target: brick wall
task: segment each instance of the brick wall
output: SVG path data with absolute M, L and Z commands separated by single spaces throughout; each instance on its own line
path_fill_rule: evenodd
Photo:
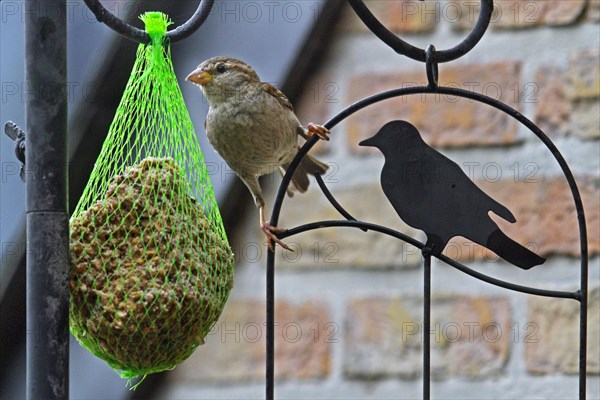
M 309 232 L 286 240 L 297 251 L 276 253 L 276 369 L 278 398 L 418 398 L 421 392 L 422 310 L 422 274 L 420 254 L 410 246 L 375 233 L 364 233 L 355 229 L 329 229 Z M 383 156 L 356 145 L 391 119 L 406 119 L 418 127 L 427 142 L 457 162 L 487 193 L 509 207 L 518 220 L 515 225 L 496 220 L 504 231 L 521 243 L 529 243 L 548 259 L 545 265 L 523 272 L 460 237 L 448 245 L 446 253 L 477 270 L 519 284 L 572 291 L 579 284 L 578 234 L 573 203 L 567 186 L 548 150 L 532 133 L 495 109 L 464 99 L 420 95 L 386 101 L 355 114 L 332 131 L 332 140 L 313 149 L 318 156 L 332 166 L 325 180 L 340 203 L 358 219 L 388 225 L 422 240 L 423 234 L 402 223 L 378 186 Z M 532 1 L 498 0 L 490 30 L 467 57 L 440 67 L 440 84 L 473 90 L 499 99 L 532 119 L 553 139 L 576 175 L 586 211 L 591 256 L 588 366 L 589 398 L 600 398 L 600 282 L 599 271 L 600 235 L 600 25 L 600 2 L 579 0 Z M 527 296 L 484 284 L 434 260 L 432 315 L 432 395 L 437 398 L 474 399 L 577 398 L 578 304 L 573 301 Z M 237 258 L 235 287 L 223 315 L 203 347 L 168 376 L 167 383 L 157 398 L 262 398 L 264 390 L 264 283 L 266 256 L 264 240 L 256 228 L 256 210 L 249 204 L 243 227 L 232 239 Z M 397 55 L 369 33 L 347 5 L 341 21 L 324 40 L 332 40 L 331 50 L 322 58 L 296 107 L 303 122 L 323 122 L 352 102 L 383 90 L 426 83 L 425 66 Z M 478 16 L 478 1 L 385 1 L 366 1 L 385 24 L 411 42 L 423 47 L 432 42 L 440 50 L 457 44 Z M 308 193 L 285 200 L 280 225 L 292 226 L 316 220 L 340 218 L 314 184 Z M 265 180 L 267 207 L 271 207 L 279 177 Z

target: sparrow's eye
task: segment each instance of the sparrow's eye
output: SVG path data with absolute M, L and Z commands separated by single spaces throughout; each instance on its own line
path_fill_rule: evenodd
M 220 74 L 224 73 L 227 69 L 224 64 L 218 64 L 216 68 L 216 72 Z

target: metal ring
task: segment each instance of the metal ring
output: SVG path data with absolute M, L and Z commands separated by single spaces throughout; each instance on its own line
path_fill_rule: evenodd
M 143 30 L 135 27 L 115 16 L 101 4 L 99 0 L 83 0 L 94 14 L 97 20 L 104 23 L 113 30 L 133 41 L 140 43 L 150 43 L 150 36 Z M 214 0 L 201 0 L 199 5 L 192 17 L 182 25 L 166 33 L 166 38 L 172 43 L 187 37 L 197 30 L 204 22 L 208 16 L 214 3 Z
M 398 37 L 384 26 L 371 12 L 363 2 L 362 0 L 348 0 L 351 6 L 359 17 L 371 31 L 385 43 L 397 52 L 418 61 L 426 62 L 426 51 L 420 48 L 411 45 Z M 434 61 L 441 63 L 448 62 L 457 59 L 469 52 L 479 41 L 487 29 L 490 22 L 493 10 L 493 0 L 481 0 L 481 8 L 479 16 L 475 26 L 469 34 L 463 41 L 453 48 L 436 52 Z
M 428 87 L 434 88 L 438 86 L 438 65 L 437 61 L 434 61 L 436 52 L 435 45 L 429 45 L 426 50 L 426 72 L 428 80 Z

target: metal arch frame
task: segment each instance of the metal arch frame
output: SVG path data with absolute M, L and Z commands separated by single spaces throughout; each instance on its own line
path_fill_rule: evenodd
M 324 126 L 331 129 L 355 112 L 374 104 L 392 98 L 417 94 L 443 94 L 470 99 L 485 104 L 505 113 L 526 127 L 542 141 L 558 163 L 569 186 L 576 207 L 580 241 L 580 289 L 572 292 L 548 290 L 520 285 L 491 277 L 470 268 L 444 255 L 433 256 L 462 272 L 487 283 L 510 290 L 533 295 L 576 300 L 580 303 L 579 399 L 584 400 L 586 396 L 588 254 L 586 221 L 581 196 L 574 177 L 566 161 L 558 149 L 543 131 L 517 110 L 491 97 L 457 88 L 438 86 L 438 63 L 451 61 L 464 55 L 476 45 L 488 27 L 493 9 L 493 0 L 481 0 L 481 11 L 476 26 L 463 42 L 449 50 L 437 51 L 432 44 L 424 51 L 401 40 L 381 24 L 368 9 L 361 0 L 348 0 L 353 9 L 373 33 L 397 52 L 419 61 L 425 62 L 428 81 L 428 85 L 390 90 L 363 99 L 351 105 L 326 122 Z M 311 230 L 333 227 L 353 227 L 366 231 L 371 230 L 386 234 L 413 245 L 422 250 L 424 271 L 424 332 L 430 331 L 431 282 L 431 254 L 424 244 L 400 232 L 383 226 L 356 220 L 337 202 L 325 185 L 321 177 L 317 175 L 316 179 L 322 191 L 332 205 L 347 220 L 333 220 L 314 222 L 292 228 L 277 235 L 281 239 Z M 274 307 L 275 287 L 275 259 L 273 251 L 268 250 L 266 269 L 266 399 L 272 400 L 274 396 L 275 311 Z M 284 198 L 292 176 L 301 160 L 319 139 L 314 135 L 301 148 L 284 176 L 277 193 L 271 215 L 270 225 L 277 226 Z M 430 399 L 430 335 L 424 335 L 423 352 L 423 399 Z
M 580 267 L 580 289 L 573 292 L 550 290 L 524 286 L 494 278 L 472 269 L 442 254 L 435 257 L 458 270 L 484 282 L 510 290 L 533 295 L 576 300 L 580 302 L 580 343 L 579 366 L 579 398 L 584 400 L 586 392 L 587 324 L 588 251 L 586 222 L 580 193 L 573 175 L 566 161 L 558 149 L 543 131 L 521 113 L 507 105 L 491 97 L 461 89 L 434 85 L 430 82 L 430 86 L 422 86 L 390 90 L 363 99 L 351 105 L 326 122 L 324 126 L 331 129 L 351 115 L 375 103 L 397 97 L 419 94 L 441 94 L 462 97 L 486 104 L 507 114 L 525 126 L 543 142 L 558 163 L 569 185 L 575 205 L 579 227 L 581 260 Z M 372 230 L 391 236 L 417 247 L 423 252 L 425 281 L 424 288 L 424 332 L 429 331 L 430 325 L 429 315 L 431 298 L 430 283 L 431 255 L 425 248 L 425 244 L 398 231 L 379 225 L 356 220 L 337 202 L 325 185 L 321 177 L 316 176 L 319 186 L 334 208 L 344 216 L 347 220 L 330 220 L 309 223 L 291 228 L 277 236 L 281 239 L 312 230 L 333 227 L 354 227 L 365 231 Z M 266 381 L 267 399 L 274 399 L 274 282 L 275 261 L 273 252 L 269 250 L 267 260 L 267 344 Z M 314 135 L 301 148 L 284 176 L 277 193 L 271 215 L 271 226 L 277 226 L 283 202 L 293 174 L 301 160 L 319 139 Z M 429 399 L 430 378 L 429 363 L 429 335 L 424 335 L 423 399 Z
M 83 0 L 94 14 L 97 20 L 104 23 L 116 32 L 135 42 L 142 43 L 150 43 L 150 36 L 143 30 L 135 27 L 117 17 L 113 14 L 101 4 L 100 0 Z M 206 20 L 214 4 L 214 0 L 201 0 L 194 14 L 182 25 L 166 33 L 166 40 L 173 43 L 188 37 L 198 29 Z

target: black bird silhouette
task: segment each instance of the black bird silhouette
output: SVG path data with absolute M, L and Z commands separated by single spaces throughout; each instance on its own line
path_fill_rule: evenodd
M 415 228 L 423 230 L 427 236 L 426 246 L 434 254 L 441 253 L 449 240 L 456 236 L 462 236 L 481 245 L 486 247 L 507 261 L 523 269 L 528 269 L 543 263 L 546 260 L 519 244 L 503 233 L 489 215 L 489 210 L 508 221 L 513 223 L 517 221 L 510 211 L 485 193 L 470 180 L 457 164 L 426 144 L 415 127 L 406 121 L 392 121 L 383 126 L 376 135 L 359 143 L 359 145 L 376 147 L 384 154 L 385 162 L 381 175 L 381 184 L 385 194 L 403 221 Z

